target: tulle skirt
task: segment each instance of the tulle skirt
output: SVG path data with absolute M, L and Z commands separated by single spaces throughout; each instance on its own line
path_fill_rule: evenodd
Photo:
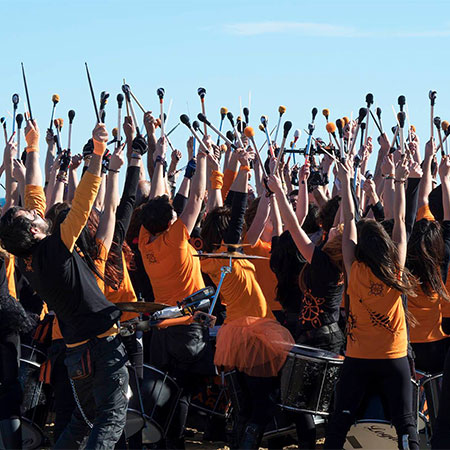
M 289 331 L 275 320 L 271 319 L 254 317 L 243 317 L 227 323 L 222 326 L 218 332 L 216 342 L 216 350 L 214 362 L 216 366 L 222 366 L 226 370 L 238 369 L 250 376 L 261 377 L 271 377 L 276 376 L 284 364 L 288 353 L 295 342 Z

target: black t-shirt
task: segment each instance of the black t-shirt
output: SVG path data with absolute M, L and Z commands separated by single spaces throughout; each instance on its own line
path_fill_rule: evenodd
M 67 345 L 93 338 L 107 331 L 120 318 L 120 311 L 110 302 L 106 298 L 100 289 L 92 272 L 82 258 L 75 250 L 71 253 L 61 239 L 59 227 L 54 233 L 39 242 L 32 254 L 31 268 L 28 272 L 32 285 L 41 298 L 45 300 L 51 310 L 55 312 L 58 318 L 62 334 Z
M 308 330 L 321 327 L 338 321 L 340 308 L 344 286 L 342 278 L 342 273 L 338 268 L 331 260 L 327 253 L 317 247 L 315 247 L 311 263 L 306 266 L 304 270 L 304 280 L 306 288 L 302 302 L 299 318 L 299 326 L 301 329 Z

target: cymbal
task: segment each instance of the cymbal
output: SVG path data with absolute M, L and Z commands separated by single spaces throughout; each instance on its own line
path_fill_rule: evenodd
M 119 310 L 124 311 L 131 312 L 146 313 L 153 313 L 161 310 L 169 306 L 169 305 L 152 302 L 120 302 L 115 304 Z
M 224 243 L 222 244 L 213 244 L 215 245 L 220 247 L 220 246 L 236 248 L 244 247 L 248 247 L 252 245 L 250 244 L 228 244 Z
M 238 252 L 224 252 L 220 253 L 204 253 L 194 254 L 195 257 L 198 257 L 214 259 L 252 259 L 267 260 L 270 258 L 254 255 L 248 255 Z

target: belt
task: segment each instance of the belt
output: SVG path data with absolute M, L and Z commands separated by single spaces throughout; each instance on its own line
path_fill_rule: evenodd
M 318 336 L 321 336 L 331 334 L 339 331 L 340 330 L 339 326 L 337 322 L 334 322 L 334 323 L 327 325 L 322 326 L 322 327 L 310 330 L 302 331 L 300 336 L 298 340 L 298 343 L 304 342 Z

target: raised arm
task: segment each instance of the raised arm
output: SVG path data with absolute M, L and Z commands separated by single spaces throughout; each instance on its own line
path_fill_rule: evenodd
M 153 183 L 154 170 L 155 168 L 154 164 L 154 160 L 157 143 L 155 132 L 156 128 L 156 119 L 152 116 L 151 112 L 146 112 L 144 115 L 144 125 L 146 129 L 147 135 L 148 152 L 147 163 L 148 172 L 151 179 Z
M 118 184 L 120 169 L 124 162 L 123 151 L 124 147 L 123 145 L 116 148 L 111 158 L 109 165 L 109 172 L 107 176 L 105 199 L 105 207 L 101 216 L 96 234 L 96 239 L 102 242 L 108 252 L 112 243 L 116 221 L 116 212 L 119 201 Z
M 384 158 L 382 166 L 382 170 L 384 178 L 383 199 L 383 204 L 385 212 L 385 219 L 389 220 L 394 217 L 394 185 L 395 171 L 393 157 L 392 155 L 389 155 Z
M 338 164 L 338 175 L 342 188 L 341 192 L 342 196 L 341 205 L 344 223 L 342 242 L 343 259 L 347 275 L 347 277 L 350 277 L 351 268 L 355 258 L 355 249 L 357 242 L 357 234 L 355 216 L 355 206 L 351 191 L 352 173 L 352 164 L 349 157 L 346 164 Z
M 420 208 L 428 203 L 428 197 L 433 188 L 432 183 L 433 179 L 431 169 L 433 159 L 436 153 L 436 149 L 434 139 L 429 140 L 425 147 L 425 152 L 422 169 L 423 169 L 423 174 L 422 178 L 420 182 L 419 189 L 418 208 Z
M 165 138 L 160 138 L 156 145 L 156 149 L 154 154 L 155 158 L 153 176 L 152 180 L 150 193 L 149 198 L 152 199 L 158 196 L 164 195 L 166 193 L 165 174 L 166 161 L 165 159 L 167 148 L 167 143 Z
M 79 154 L 72 157 L 71 164 L 69 168 L 68 191 L 67 197 L 67 201 L 70 205 L 73 200 L 75 192 L 79 182 L 77 171 L 78 167 L 80 166 L 83 159 L 81 154 Z
M 310 174 L 310 168 L 309 163 L 305 163 L 301 168 L 299 172 L 299 191 L 298 195 L 296 211 L 296 215 L 299 225 L 302 226 L 305 220 L 308 213 L 309 205 L 308 183 L 308 179 Z
M 246 239 L 249 244 L 253 246 L 255 245 L 261 236 L 264 230 L 265 225 L 269 217 L 270 207 L 270 197 L 264 195 L 259 199 L 259 203 L 253 220 L 247 231 L 246 235 Z
M 300 252 L 308 262 L 312 261 L 315 246 L 301 227 L 298 222 L 293 210 L 286 197 L 281 181 L 278 176 L 273 174 L 269 178 L 268 184 L 271 191 L 275 193 L 276 198 L 284 225 L 285 225 L 285 229 L 289 231 L 297 247 Z
M 405 197 L 405 184 L 408 178 L 409 172 L 407 159 L 405 157 L 403 161 L 399 161 L 395 170 L 395 191 L 394 214 L 394 225 L 392 235 L 392 240 L 397 244 L 399 255 L 399 264 L 401 269 L 403 268 L 406 260 L 407 248 L 407 240 L 405 220 L 405 208 L 406 204 Z
M 214 209 L 214 208 L 223 206 L 223 202 L 221 190 L 223 186 L 223 175 L 220 171 L 219 163 L 217 159 L 210 153 L 207 157 L 207 172 L 210 182 L 210 187 L 208 191 L 208 197 L 207 210 L 208 212 Z
M 76 240 L 86 224 L 97 194 L 101 181 L 101 177 L 102 157 L 106 149 L 106 143 L 108 139 L 108 133 L 104 124 L 97 124 L 93 132 L 94 151 L 90 161 L 89 167 L 81 180 L 74 197 L 71 208 L 66 218 L 60 227 L 62 240 L 70 252 L 73 252 Z
M 45 181 L 47 186 L 50 178 L 50 174 L 52 166 L 53 166 L 56 154 L 56 146 L 54 138 L 54 134 L 50 127 L 47 131 L 46 136 L 47 150 L 45 162 Z
M 5 147 L 4 154 L 3 165 L 5 172 L 5 204 L 2 211 L 6 212 L 10 207 L 15 206 L 18 202 L 18 196 L 19 192 L 18 187 L 18 182 L 13 177 L 13 161 L 17 154 L 17 145 L 15 141 L 15 135 L 13 134 L 9 140 Z
M 206 156 L 203 152 L 200 145 L 197 155 L 196 170 L 191 182 L 191 186 L 188 201 L 180 217 L 180 218 L 185 225 L 190 235 L 195 226 L 198 216 L 200 212 L 206 188 Z M 203 140 L 211 153 L 212 149 L 212 142 L 209 136 L 205 136 Z

